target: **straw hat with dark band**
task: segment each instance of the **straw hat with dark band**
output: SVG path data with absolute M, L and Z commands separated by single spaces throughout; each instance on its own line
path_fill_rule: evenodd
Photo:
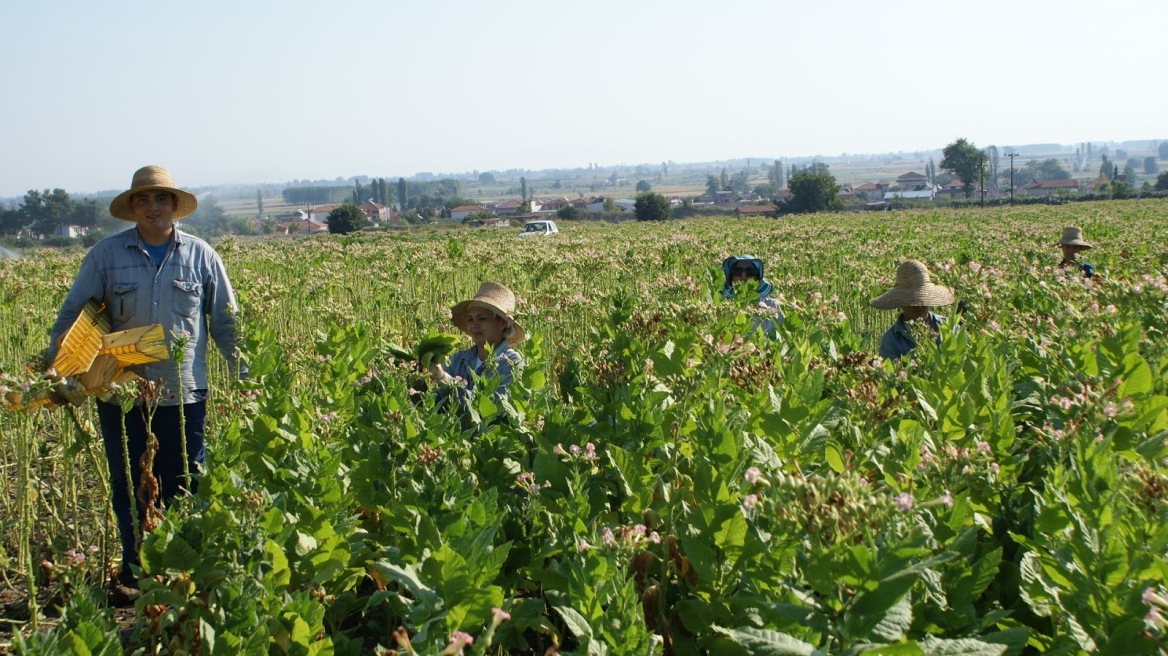
M 917 261 L 910 260 L 903 263 L 897 268 L 895 284 L 892 289 L 878 297 L 870 300 L 870 305 L 876 309 L 889 310 L 913 306 L 934 307 L 952 304 L 954 300 L 953 292 L 945 287 L 931 283 L 929 272 L 923 264 Z
M 514 294 L 506 287 L 496 282 L 483 282 L 472 299 L 460 302 L 451 308 L 452 321 L 456 327 L 467 333 L 467 321 L 470 308 L 483 308 L 489 310 L 506 321 L 508 325 L 506 332 L 507 342 L 512 346 L 521 343 L 525 338 L 525 331 L 512 317 L 516 302 Z
M 109 209 L 111 216 L 128 221 L 135 221 L 132 211 L 131 202 L 132 197 L 138 193 L 162 190 L 171 192 L 175 197 L 175 208 L 173 219 L 178 220 L 190 215 L 197 209 L 197 199 L 193 194 L 175 187 L 170 172 L 163 167 L 152 165 L 141 168 L 134 173 L 130 189 L 118 195 L 111 203 Z
M 1068 226 L 1063 229 L 1062 236 L 1057 245 L 1066 245 L 1075 246 L 1086 249 L 1092 248 L 1092 245 L 1082 239 L 1082 232 L 1081 228 L 1074 226 Z

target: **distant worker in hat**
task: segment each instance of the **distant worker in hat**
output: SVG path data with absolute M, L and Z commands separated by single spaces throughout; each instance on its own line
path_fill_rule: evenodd
M 911 351 L 916 345 L 910 326 L 910 322 L 921 322 L 939 337 L 939 329 L 945 318 L 931 312 L 929 308 L 948 305 L 954 302 L 953 293 L 948 288 L 932 283 L 927 268 L 919 261 L 907 260 L 897 268 L 894 287 L 880 296 L 870 300 L 870 305 L 876 309 L 887 310 L 900 309 L 897 321 L 882 335 L 879 352 L 883 359 L 898 359 Z
M 1083 240 L 1081 227 L 1069 226 L 1064 229 L 1058 244 L 1063 254 L 1063 258 L 1059 265 L 1060 269 L 1069 274 L 1077 272 L 1085 278 L 1094 278 L 1096 269 L 1090 264 L 1078 262 L 1077 257 L 1080 252 L 1091 249 L 1093 245 Z
M 731 300 L 752 281 L 755 283 L 755 297 L 752 301 L 760 311 L 753 324 L 751 331 L 759 329 L 772 336 L 777 327 L 783 323 L 783 317 L 778 302 L 768 297 L 773 289 L 772 284 L 764 278 L 764 263 L 757 256 L 745 255 L 731 256 L 723 260 L 722 267 L 724 275 L 723 296 Z
M 452 390 L 461 401 L 474 386 L 474 375 L 499 377 L 500 381 L 495 393 L 495 399 L 502 398 L 513 379 L 514 371 L 523 365 L 523 357 L 513 348 L 525 340 L 525 331 L 514 319 L 516 300 L 512 291 L 502 284 L 494 282 L 483 282 L 473 298 L 459 302 L 451 308 L 452 323 L 471 338 L 472 346 L 464 350 L 455 352 L 446 366 L 436 363 L 431 364 L 429 371 L 432 380 L 439 385 L 438 397 L 442 402 Z
M 212 340 L 235 375 L 242 375 L 236 355 L 235 297 L 224 264 L 213 248 L 202 240 L 177 229 L 175 222 L 194 213 L 198 203 L 194 195 L 175 186 L 170 173 L 160 166 L 147 166 L 134 173 L 130 188 L 113 199 L 108 210 L 113 217 L 133 223 L 134 227 L 104 238 L 86 254 L 51 330 L 48 360 L 54 359 L 61 338 L 89 302 L 103 303 L 113 331 L 161 323 L 171 359 L 132 367 L 143 380 L 159 382 L 158 394 L 145 406 L 140 399 L 126 414 L 117 402 L 96 401 L 111 484 L 111 504 L 117 519 L 122 549 L 122 566 L 117 578 L 123 594 L 138 586 L 131 566 L 138 563 L 136 524 L 141 532 L 146 512 L 140 500 L 133 504 L 136 516 L 132 516 L 131 503 L 141 482 L 140 459 L 146 448 L 148 431 L 159 441 L 152 469 L 158 485 L 156 503 L 165 503 L 183 490 L 196 491 L 198 472 L 204 461 L 204 429 L 207 391 L 206 353 Z M 123 450 L 123 424 L 129 453 Z M 180 353 L 174 352 L 176 339 L 183 345 Z

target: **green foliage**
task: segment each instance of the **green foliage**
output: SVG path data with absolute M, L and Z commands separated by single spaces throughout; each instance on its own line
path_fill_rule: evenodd
M 961 138 L 943 148 L 943 157 L 939 165 L 940 169 L 950 172 L 964 183 L 964 191 L 967 198 L 971 196 L 974 183 L 978 181 L 984 173 L 984 167 L 987 161 L 986 154 L 965 139 Z
M 47 189 L 42 192 L 31 190 L 26 193 L 15 215 L 7 214 L 4 218 L 3 230 L 7 234 L 12 234 L 25 227 L 42 234 L 52 235 L 60 228 L 73 225 L 89 228 L 95 227 L 99 217 L 96 202 L 92 200 L 78 202 L 71 198 L 65 190 L 57 188 L 51 191 Z
M 831 175 L 824 173 L 801 172 L 794 175 L 789 182 L 789 189 L 793 196 L 779 207 L 783 213 L 810 213 L 842 210 L 843 204 L 838 195 L 839 187 Z
M 568 204 L 556 211 L 557 218 L 563 220 L 575 220 L 580 218 L 582 211 L 574 205 Z
M 635 216 L 638 221 L 664 221 L 669 219 L 671 210 L 669 202 L 663 195 L 654 193 L 643 193 L 637 195 L 634 205 Z
M 230 243 L 221 248 L 241 299 L 241 355 L 252 371 L 245 382 L 213 370 L 208 463 L 195 497 L 178 497 L 142 544 L 143 593 L 133 626 L 121 626 L 129 651 L 144 653 L 376 653 L 381 648 L 437 655 L 457 630 L 474 635 L 468 654 L 506 653 L 853 654 L 1159 653 L 1167 627 L 1152 614 L 1168 586 L 1168 446 L 1166 229 L 1158 199 L 1115 203 L 1113 217 L 1071 206 L 1019 208 L 1004 225 L 999 210 L 824 217 L 581 226 L 582 236 L 516 249 L 514 234 L 433 230 L 300 242 Z M 5 542 L 63 555 L 74 543 L 99 544 L 106 520 L 99 446 L 58 414 L 1 412 L 4 472 L 35 484 L 5 498 L 25 535 L 3 524 Z M 424 344 L 435 326 L 449 326 L 448 306 L 477 289 L 485 263 L 522 293 L 526 364 L 502 398 L 488 370 L 467 393 L 467 418 L 441 413 L 417 368 L 394 360 L 418 355 L 387 343 Z M 880 362 L 873 352 L 890 318 L 866 307 L 906 250 L 917 254 L 959 298 L 938 344 L 926 339 L 901 362 Z M 0 309 L 5 343 L 23 358 L 53 313 L 44 308 L 80 255 L 52 254 L 5 263 Z M 76 589 L 58 626 L 14 641 L 16 653 L 120 653 L 119 627 Z M 785 320 L 768 336 L 752 330 L 757 311 L 746 294 L 724 301 L 717 261 L 747 243 L 766 261 Z M 1064 275 L 1048 242 L 1069 224 L 1081 225 L 1097 246 L 1091 258 L 1103 274 L 1090 281 Z M 14 391 L 31 375 L 3 373 L 0 384 Z
M 327 219 L 329 234 L 347 234 L 358 231 L 368 223 L 367 219 L 361 210 L 351 203 L 345 203 L 329 212 Z
M 1155 184 L 1153 185 L 1153 189 L 1159 191 L 1168 191 L 1168 172 L 1165 172 L 1158 175 Z
M 639 180 L 636 185 L 635 192 L 642 193 L 648 193 L 652 191 L 652 187 L 650 183 L 646 180 Z
M 716 196 L 719 191 L 722 190 L 722 186 L 718 178 L 711 174 L 707 176 L 706 191 L 706 195 L 712 198 L 712 197 Z
M 340 203 L 350 200 L 354 187 L 347 185 L 340 186 L 316 186 L 290 187 L 283 190 L 281 195 L 285 203 L 292 205 L 313 205 L 318 204 L 323 205 Z

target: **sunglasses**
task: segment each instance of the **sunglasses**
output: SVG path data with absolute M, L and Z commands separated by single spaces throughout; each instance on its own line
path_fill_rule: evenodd
M 759 272 L 753 267 L 748 266 L 740 267 L 737 266 L 731 269 L 731 276 L 748 276 L 757 277 Z

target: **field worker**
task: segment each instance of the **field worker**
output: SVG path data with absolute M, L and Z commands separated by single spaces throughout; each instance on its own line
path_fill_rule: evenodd
M 174 222 L 192 214 L 198 205 L 195 195 L 175 187 L 170 173 L 160 166 L 147 166 L 134 173 L 130 188 L 113 199 L 108 210 L 113 217 L 133 223 L 135 227 L 104 238 L 86 254 L 51 330 L 48 359 L 55 357 L 59 340 L 90 300 L 105 304 L 113 331 L 161 323 L 171 359 L 131 368 L 145 380 L 159 383 L 156 409 L 138 403 L 123 415 L 120 404 L 96 401 L 111 483 L 111 503 L 117 519 L 122 547 L 122 566 L 116 582 L 124 588 L 136 588 L 136 580 L 130 566 L 139 563 L 130 502 L 140 483 L 139 459 L 145 451 L 148 429 L 159 440 L 153 468 L 158 485 L 158 502 L 164 503 L 184 489 L 195 492 L 198 479 L 184 480 L 183 431 L 186 443 L 185 468 L 194 476 L 204 462 L 204 422 L 207 391 L 206 352 L 212 339 L 235 375 L 241 375 L 236 356 L 235 298 L 222 259 L 206 242 L 177 229 Z M 123 447 L 123 421 L 131 473 L 129 482 Z M 141 500 L 134 504 L 139 522 L 145 516 Z M 177 359 L 174 340 L 186 340 Z
M 883 359 L 898 359 L 912 350 L 916 345 L 908 322 L 922 322 L 939 337 L 939 328 L 946 318 L 933 314 L 928 308 L 948 305 L 954 302 L 953 293 L 948 288 L 931 283 L 929 272 L 923 264 L 910 259 L 897 267 L 894 287 L 878 297 L 870 300 L 870 305 L 876 309 L 887 310 L 900 309 L 897 321 L 882 335 L 879 352 Z
M 777 301 L 768 297 L 774 287 L 764 277 L 765 270 L 762 260 L 751 255 L 728 256 L 722 263 L 724 277 L 723 296 L 729 299 L 734 298 L 737 290 L 753 280 L 756 284 L 757 299 L 753 302 L 762 310 L 762 315 L 757 317 L 751 330 L 761 329 L 770 336 L 784 319 Z
M 1091 244 L 1083 240 L 1081 228 L 1074 226 L 1069 226 L 1063 229 L 1062 236 L 1057 244 L 1062 250 L 1063 258 L 1059 265 L 1062 270 L 1070 274 L 1076 271 L 1085 278 L 1093 278 L 1095 274 L 1095 268 L 1090 264 L 1077 262 L 1077 257 L 1080 252 L 1093 248 Z
M 496 400 L 502 398 L 513 379 L 513 371 L 523 366 L 523 357 L 513 348 L 525 340 L 525 331 L 513 318 L 516 302 L 514 294 L 504 285 L 494 282 L 483 282 L 473 298 L 460 302 L 451 308 L 451 318 L 454 325 L 469 336 L 473 343 L 471 347 L 453 354 L 448 365 L 431 364 L 429 370 L 431 378 L 439 386 L 438 397 L 443 401 L 453 389 L 457 399 L 464 400 L 474 384 L 471 374 L 501 377 L 500 383 L 495 393 Z

